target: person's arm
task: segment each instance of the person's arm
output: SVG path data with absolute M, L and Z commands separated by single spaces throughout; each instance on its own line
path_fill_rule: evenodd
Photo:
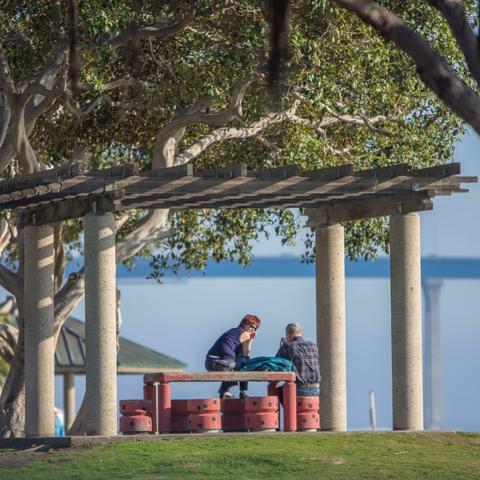
M 276 357 L 283 358 L 289 360 L 291 360 L 291 353 L 288 344 L 282 344 L 279 349 L 276 355 Z
M 242 355 L 245 357 L 249 357 L 253 340 L 253 336 L 251 336 L 248 332 L 244 331 L 240 337 L 240 339 L 242 346 Z

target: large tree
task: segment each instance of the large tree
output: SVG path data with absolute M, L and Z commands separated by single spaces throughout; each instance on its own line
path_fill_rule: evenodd
M 291 62 L 282 100 L 272 100 L 265 87 L 266 28 L 264 1 L 207 1 L 89 0 L 72 9 L 77 1 L 5 0 L 0 7 L 0 173 L 5 178 L 74 162 L 84 162 L 94 169 L 126 162 L 136 163 L 141 169 L 157 169 L 195 161 L 195 168 L 217 167 L 243 161 L 252 169 L 295 164 L 306 170 L 351 162 L 361 169 L 402 162 L 426 167 L 449 160 L 461 123 L 412 75 L 410 62 L 395 49 L 372 37 L 368 28 L 339 9 L 331 11 L 322 0 L 295 1 L 291 38 Z M 272 229 L 286 241 L 292 241 L 303 221 L 294 211 L 248 210 L 171 212 L 167 210 L 128 212 L 117 216 L 117 262 L 131 263 L 136 256 L 153 256 L 154 275 L 169 265 L 203 269 L 208 258 L 249 263 L 252 240 Z M 8 212 L 0 220 L 0 247 L 4 260 L 0 267 L 0 285 L 15 296 L 18 307 L 18 333 L 9 325 L 0 330 L 0 351 L 12 365 L 0 398 L 0 434 L 18 435 L 23 433 L 23 241 L 13 212 Z M 64 280 L 65 265 L 81 250 L 81 220 L 55 225 L 55 318 L 56 334 L 83 296 L 83 269 Z M 347 249 L 350 256 L 371 256 L 386 245 L 387 234 L 384 220 L 348 224 Z M 408 7 L 409 15 L 418 19 L 419 29 L 437 43 L 444 54 L 454 60 L 458 57 L 453 39 L 440 26 L 425 20 L 430 12 L 422 5 Z

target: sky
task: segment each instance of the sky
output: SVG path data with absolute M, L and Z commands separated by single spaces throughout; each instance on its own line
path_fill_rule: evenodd
M 162 286 L 150 281 L 118 281 L 122 292 L 123 336 L 186 362 L 189 370 L 202 370 L 205 353 L 220 333 L 234 325 L 247 312 L 258 314 L 264 322 L 254 345 L 253 355 L 274 354 L 287 322 L 297 321 L 303 324 L 305 337 L 315 339 L 315 286 L 313 278 L 208 278 L 208 271 L 205 278 L 179 279 L 167 278 Z M 348 424 L 354 430 L 368 428 L 368 396 L 370 389 L 376 393 L 377 421 L 380 428 L 391 428 L 390 296 L 389 283 L 387 279 L 348 279 L 346 283 Z M 441 329 L 443 388 L 443 428 L 480 431 L 480 412 L 477 405 L 480 394 L 480 377 L 477 372 L 480 366 L 480 325 L 478 312 L 480 305 L 480 281 L 450 280 L 443 282 L 441 298 Z M 469 183 L 470 193 L 436 198 L 433 211 L 421 213 L 422 225 L 422 256 L 480 257 L 480 224 L 478 210 L 480 203 L 480 186 Z M 462 175 L 480 176 L 480 138 L 470 131 L 456 148 L 455 161 L 462 162 Z M 261 240 L 254 248 L 255 256 L 301 255 L 301 242 L 294 247 L 283 247 L 273 235 L 269 240 Z M 174 398 L 205 398 L 216 394 L 216 385 L 189 384 L 173 386 Z M 119 379 L 119 399 L 138 398 L 142 395 L 142 379 L 138 376 L 124 376 Z M 252 394 L 264 394 L 265 386 L 259 384 L 251 387 Z M 56 390 L 57 405 L 61 405 L 61 383 L 59 379 Z M 83 379 L 78 378 L 78 403 L 83 393 Z M 84 319 L 83 304 L 74 313 L 79 318 Z

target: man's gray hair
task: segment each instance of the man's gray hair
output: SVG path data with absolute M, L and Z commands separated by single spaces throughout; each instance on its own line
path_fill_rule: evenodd
M 298 323 L 289 323 L 286 327 L 286 332 L 293 335 L 296 334 L 301 334 L 302 332 L 302 326 Z

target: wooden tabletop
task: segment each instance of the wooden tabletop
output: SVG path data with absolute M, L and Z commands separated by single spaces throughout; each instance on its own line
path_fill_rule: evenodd
M 290 382 L 294 382 L 296 377 L 294 372 L 283 372 L 249 371 L 235 372 L 191 372 L 179 373 L 171 372 L 149 373 L 144 376 L 145 383 L 153 383 L 157 382 L 161 383 L 176 382 L 215 382 L 230 381 L 277 382 L 281 381 Z

